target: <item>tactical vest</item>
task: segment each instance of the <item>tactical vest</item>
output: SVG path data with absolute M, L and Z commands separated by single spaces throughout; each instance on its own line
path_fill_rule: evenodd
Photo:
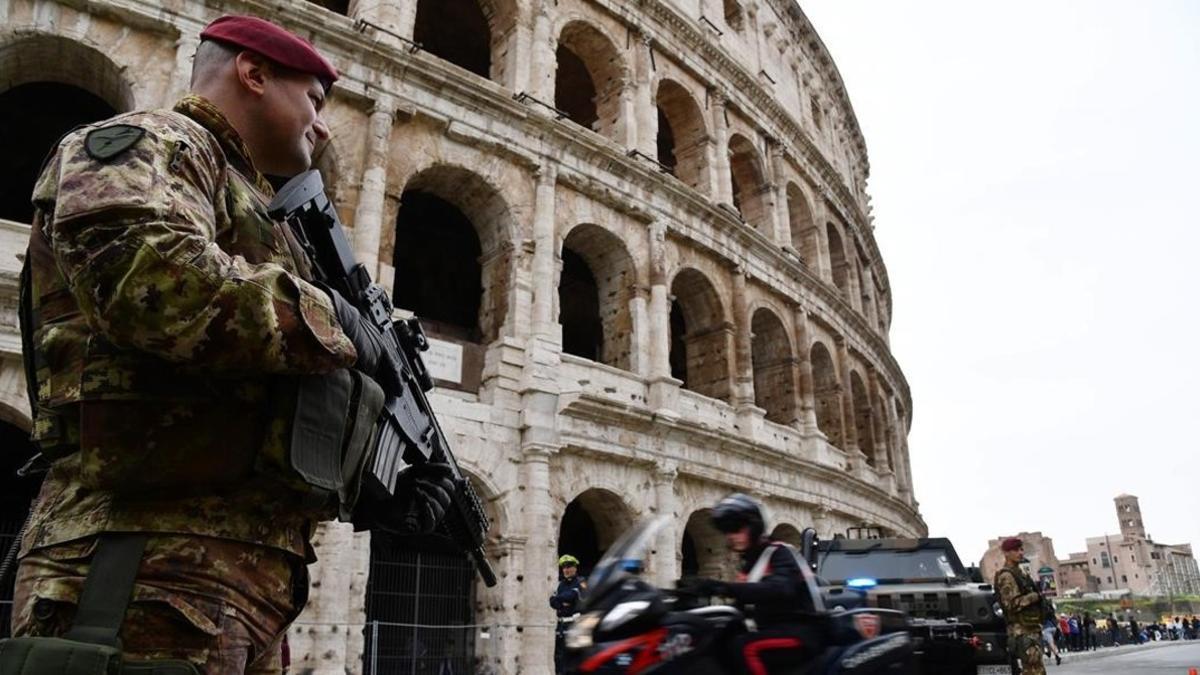
M 81 482 L 87 487 L 114 492 L 186 494 L 190 490 L 211 492 L 261 479 L 282 481 L 329 509 L 330 489 L 316 489 L 291 467 L 288 451 L 302 377 L 289 376 L 219 377 L 136 350 L 118 348 L 89 327 L 54 257 L 43 226 L 50 215 L 40 207 L 35 215 L 27 257 L 32 270 L 28 314 L 33 350 L 26 350 L 27 368 L 36 384 L 34 440 L 50 460 L 79 452 Z M 249 180 L 230 167 L 214 201 L 216 244 L 230 256 L 240 256 L 251 264 L 272 263 L 303 279 L 311 279 L 310 265 L 289 231 L 266 216 L 266 204 Z M 54 194 L 35 194 L 35 201 L 53 199 Z M 197 123 L 174 112 L 189 125 Z
M 1023 625 L 1031 625 L 1040 626 L 1042 622 L 1043 612 L 1042 602 L 1038 602 L 1027 606 L 1017 611 L 1013 617 L 1005 619 Z M 997 571 L 994 581 L 998 583 L 999 575 L 1006 573 L 1012 575 L 1021 596 L 1038 591 L 1031 578 L 1027 575 L 1006 566 Z

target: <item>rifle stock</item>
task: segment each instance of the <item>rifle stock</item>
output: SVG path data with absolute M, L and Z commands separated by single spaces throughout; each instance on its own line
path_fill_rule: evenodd
M 384 288 L 374 285 L 365 266 L 357 262 L 336 213 L 328 199 L 319 173 L 314 169 L 292 178 L 278 193 L 268 209 L 271 217 L 285 220 L 314 264 L 314 275 L 356 305 L 360 312 L 378 327 L 385 340 L 389 362 L 396 368 L 395 386 L 385 386 L 386 400 L 377 427 L 375 448 L 364 475 L 361 500 L 372 525 L 388 530 L 387 502 L 394 496 L 398 475 L 406 466 L 428 462 L 444 463 L 450 467 L 455 488 L 451 505 L 439 529 L 471 557 L 486 586 L 495 586 L 497 579 L 482 549 L 489 525 L 478 495 L 462 473 L 425 394 L 433 385 L 420 354 L 429 344 L 416 318 L 393 322 L 391 303 Z M 394 527 L 403 532 L 406 523 Z

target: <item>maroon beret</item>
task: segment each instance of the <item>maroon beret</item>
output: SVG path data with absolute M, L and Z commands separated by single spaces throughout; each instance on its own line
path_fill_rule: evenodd
M 228 15 L 214 20 L 200 34 L 201 40 L 213 40 L 253 51 L 287 68 L 316 76 L 327 90 L 338 77 L 336 69 L 312 44 L 275 24 L 257 17 Z
M 1001 544 L 1000 549 L 1005 552 L 1014 551 L 1023 548 L 1023 541 L 1020 539 L 1015 537 L 1011 537 L 1005 539 Z

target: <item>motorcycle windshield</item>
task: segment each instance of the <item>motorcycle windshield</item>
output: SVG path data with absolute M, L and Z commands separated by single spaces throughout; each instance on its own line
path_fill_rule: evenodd
M 665 515 L 641 521 L 622 534 L 615 543 L 611 545 L 603 557 L 595 567 L 587 581 L 588 599 L 599 599 L 629 576 L 639 574 L 647 568 L 648 557 L 659 532 L 669 520 Z

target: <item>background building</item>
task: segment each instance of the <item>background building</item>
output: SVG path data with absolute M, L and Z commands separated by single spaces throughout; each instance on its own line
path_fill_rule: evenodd
M 28 234 L 30 186 L 46 151 L 68 128 L 122 111 L 169 105 L 185 91 L 200 28 L 223 12 L 263 14 L 312 39 L 343 71 L 326 111 L 333 137 L 317 161 L 362 260 L 403 310 L 420 315 L 436 344 L 430 358 L 440 382 L 432 400 L 494 523 L 487 549 L 502 579 L 495 589 L 479 587 L 461 556 L 329 526 L 319 530 L 310 605 L 289 637 L 296 670 L 325 673 L 395 670 L 400 663 L 477 660 L 499 673 L 549 673 L 552 613 L 544 602 L 555 582 L 557 553 L 572 552 L 589 568 L 622 530 L 644 515 L 670 514 L 650 574 L 664 582 L 685 573 L 718 573 L 730 564 L 719 536 L 707 525 L 706 508 L 732 489 L 762 497 L 784 539 L 813 524 L 824 536 L 861 524 L 906 537 L 926 534 L 913 495 L 906 438 L 913 410 L 908 386 L 887 345 L 893 297 L 868 214 L 866 148 L 836 66 L 799 7 L 792 0 L 328 0 L 323 2 L 247 0 L 2 0 L 0 4 L 0 129 L 6 149 L 0 192 L 0 425 L 6 448 L 22 443 L 30 423 L 15 315 L 18 258 Z M 11 537 L 25 502 L 5 484 L 4 526 Z
M 1200 575 L 1190 544 L 1168 545 L 1155 542 L 1146 533 L 1137 496 L 1121 494 L 1114 499 L 1121 534 L 1087 538 L 1087 551 L 1070 554 L 1066 561 L 1058 561 L 1054 555 L 1052 543 L 1039 532 L 1016 535 L 1024 541 L 1031 573 L 1051 569 L 1059 591 L 1065 593 L 1105 593 L 1115 595 L 1166 596 L 1200 593 Z M 991 541 L 980 566 L 988 580 L 1004 562 L 999 547 L 1005 536 Z
M 1014 537 L 1021 539 L 1024 545 L 1025 557 L 1029 560 L 1028 571 L 1034 579 L 1047 579 L 1047 588 L 1052 592 L 1058 587 L 1058 561 L 1054 550 L 1053 539 L 1038 532 L 1022 532 L 1016 535 L 1008 535 L 990 540 L 988 548 L 980 562 L 980 569 L 985 581 L 990 583 L 999 569 L 1004 566 L 1005 560 L 999 545 L 1007 538 Z

